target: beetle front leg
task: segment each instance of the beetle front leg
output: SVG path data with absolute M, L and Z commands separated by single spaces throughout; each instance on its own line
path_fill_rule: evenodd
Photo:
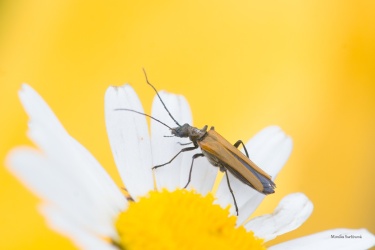
M 188 145 L 194 143 L 192 142 L 185 143 L 177 142 L 179 145 L 184 146 Z
M 189 147 L 181 149 L 171 160 L 163 164 L 154 166 L 152 169 L 153 170 L 160 167 L 164 166 L 171 163 L 180 153 L 193 150 L 198 148 L 198 145 L 194 145 L 194 147 Z

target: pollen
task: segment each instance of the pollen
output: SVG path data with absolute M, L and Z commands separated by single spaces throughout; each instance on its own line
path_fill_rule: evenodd
M 210 194 L 204 197 L 193 191 L 188 191 L 183 189 L 170 192 L 166 190 L 160 191 L 152 191 L 147 196 L 142 198 L 137 202 L 131 202 L 127 210 L 120 214 L 116 222 L 116 228 L 120 237 L 115 243 L 120 249 L 139 250 L 151 250 L 198 249 L 234 249 L 238 250 L 243 249 L 250 250 L 266 249 L 263 244 L 263 240 L 255 237 L 253 232 L 247 232 L 244 227 L 235 227 L 236 217 L 229 215 L 229 207 L 223 209 L 218 205 L 213 204 L 215 198 Z

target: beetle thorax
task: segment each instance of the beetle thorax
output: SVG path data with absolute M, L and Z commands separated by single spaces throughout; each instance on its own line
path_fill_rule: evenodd
M 191 141 L 195 141 L 199 140 L 205 136 L 206 134 L 207 126 L 203 127 L 205 128 L 199 129 L 198 128 L 191 126 L 190 125 L 188 129 L 189 133 L 189 138 Z

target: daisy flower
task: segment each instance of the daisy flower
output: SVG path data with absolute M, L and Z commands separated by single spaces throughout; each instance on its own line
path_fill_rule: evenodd
M 20 147 L 9 153 L 7 160 L 8 167 L 26 186 L 43 200 L 40 209 L 50 227 L 69 238 L 81 249 L 115 250 L 120 249 L 265 249 L 265 242 L 299 227 L 310 215 L 313 209 L 311 201 L 302 193 L 294 193 L 283 198 L 273 213 L 247 220 L 261 202 L 265 196 L 243 184 L 229 173 L 230 182 L 239 208 L 239 217 L 235 216 L 233 201 L 225 179 L 219 184 L 216 193 L 212 192 L 218 169 L 209 164 L 205 158 L 196 159 L 192 175 L 192 179 L 187 189 L 182 189 L 187 182 L 193 152 L 186 152 L 164 167 L 151 171 L 152 166 L 166 162 L 184 146 L 179 144 L 189 142 L 180 138 L 164 138 L 170 131 L 151 119 L 151 138 L 149 134 L 145 116 L 115 109 L 126 108 L 144 112 L 136 93 L 129 85 L 108 88 L 105 97 L 105 111 L 107 130 L 114 158 L 125 187 L 130 197 L 126 197 L 92 155 L 66 131 L 44 100 L 29 85 L 23 85 L 19 95 L 22 103 L 30 118 L 28 135 L 38 148 Z M 252 160 L 274 178 L 287 160 L 292 150 L 292 141 L 278 126 L 272 126 L 264 129 L 254 136 L 246 145 Z M 358 250 L 372 247 L 375 243 L 375 236 L 366 230 L 334 229 L 282 243 L 268 248 L 272 250 L 295 249 L 354 249 Z M 160 92 L 161 96 L 175 118 L 181 123 L 193 123 L 187 101 L 181 96 Z M 170 125 L 175 125 L 158 100 L 154 99 L 151 115 Z M 350 240 L 340 237 L 353 236 Z

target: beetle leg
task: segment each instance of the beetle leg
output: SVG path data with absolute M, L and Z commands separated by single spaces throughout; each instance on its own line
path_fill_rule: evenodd
M 182 146 L 188 145 L 193 143 L 192 140 L 191 142 L 185 143 L 176 142 Z
M 193 165 L 195 159 L 199 157 L 203 157 L 204 155 L 203 153 L 199 153 L 192 156 L 192 161 L 189 173 L 189 176 L 187 184 L 184 186 L 184 189 L 188 186 L 191 180 L 191 177 Z
M 238 140 L 234 145 L 237 149 L 241 143 L 242 144 L 246 155 L 249 159 L 249 156 L 246 148 L 244 142 L 243 144 L 242 140 Z
M 121 187 L 121 189 L 122 189 L 126 192 L 125 197 L 127 200 L 128 201 L 134 201 L 133 197 L 129 194 L 128 190 L 124 187 Z
M 220 165 L 218 165 L 220 172 L 226 172 L 226 168 Z
M 198 148 L 198 145 L 194 145 L 194 147 L 189 147 L 181 149 L 171 160 L 163 164 L 154 166 L 152 169 L 154 170 L 155 169 L 166 165 L 171 163 L 180 153 L 193 150 Z
M 233 198 L 236 211 L 238 217 L 239 212 L 238 214 L 238 208 L 234 194 L 232 189 L 231 189 L 228 173 L 226 169 L 225 172 L 225 173 L 227 181 L 228 187 L 231 193 Z

